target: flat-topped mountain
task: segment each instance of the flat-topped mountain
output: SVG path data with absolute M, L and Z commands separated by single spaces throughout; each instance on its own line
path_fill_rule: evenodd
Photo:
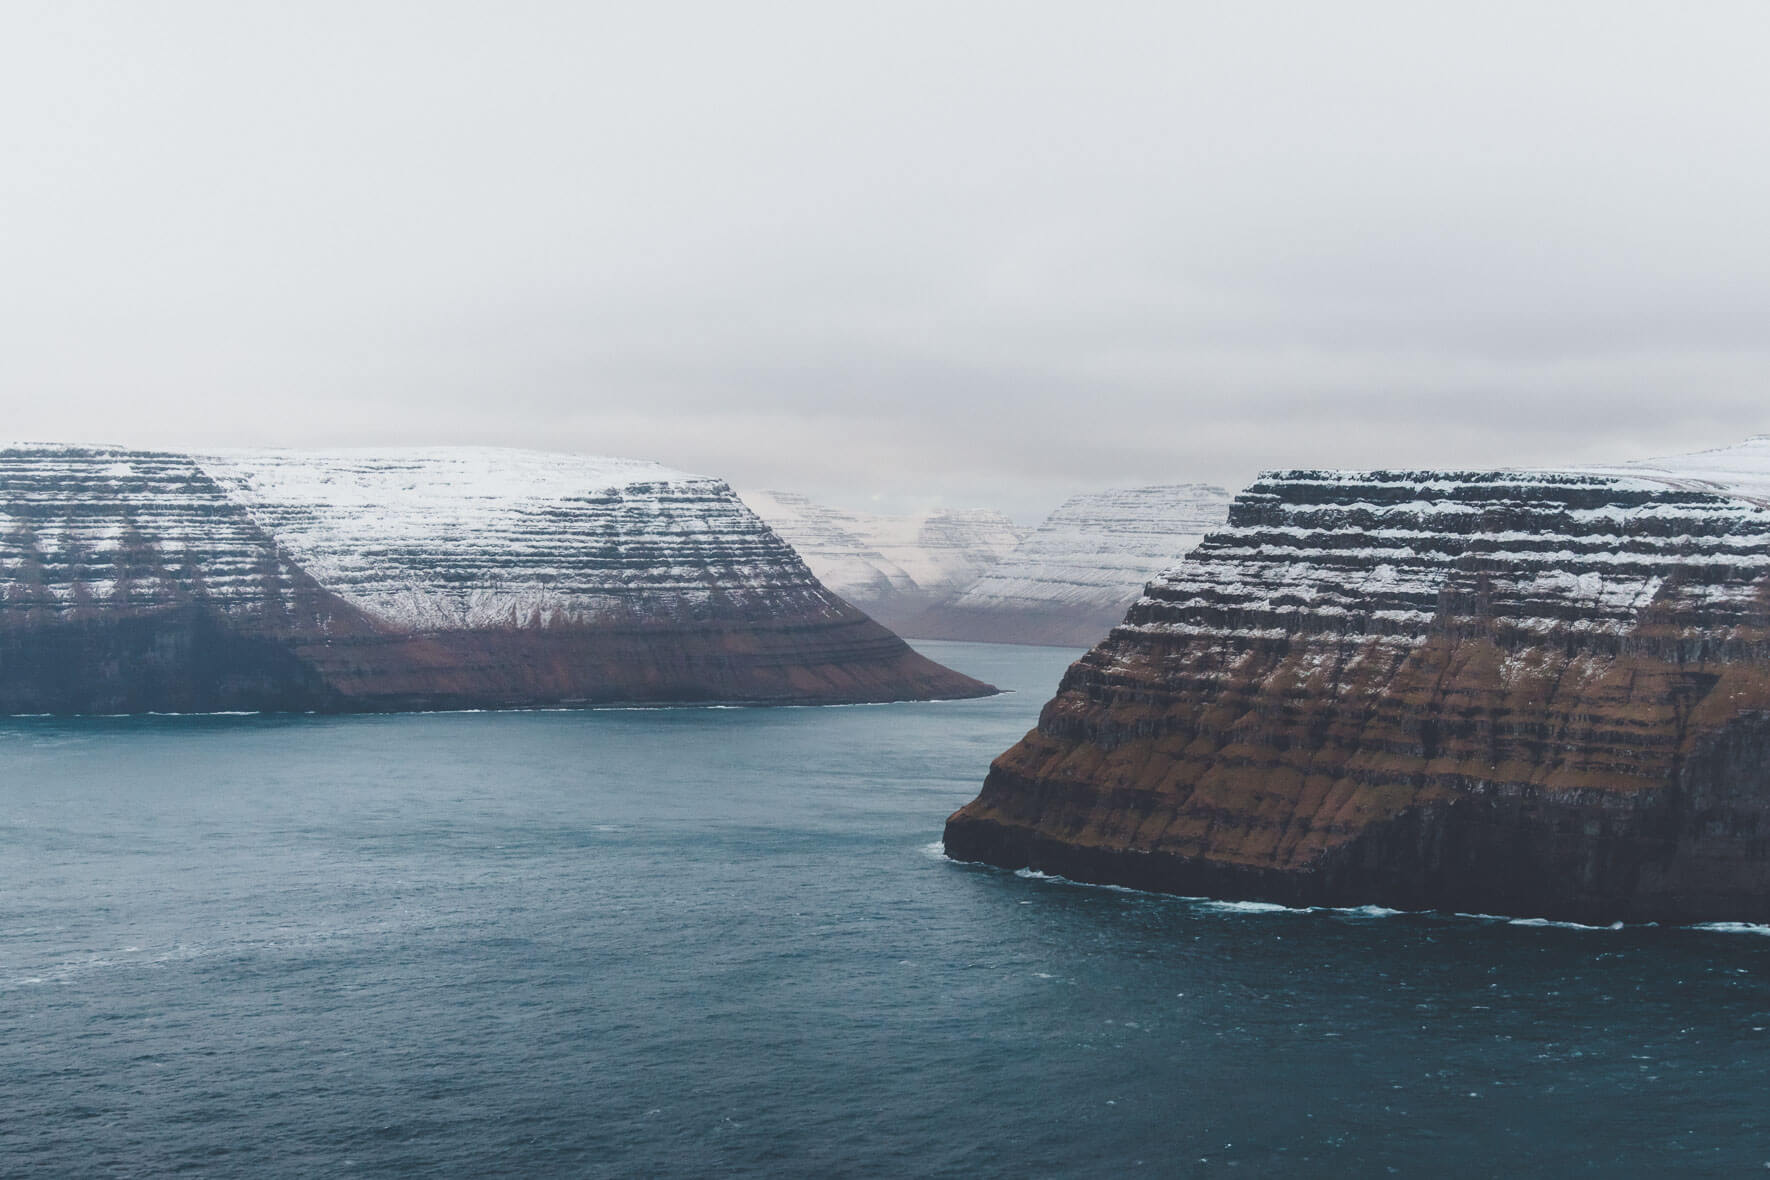
M 846 600 L 898 631 L 930 606 L 951 599 L 1015 548 L 1027 533 L 999 511 L 972 509 L 945 509 L 926 514 L 894 516 L 853 513 L 824 505 L 798 494 L 779 492 L 744 492 L 744 501 L 799 553 L 821 582 Z
M 951 856 L 1188 894 L 1312 905 L 1382 905 L 1595 921 L 1770 921 L 1770 444 L 1759 438 L 1737 448 L 1610 468 L 1554 471 L 1290 471 L 1267 474 L 1235 498 L 1227 524 L 1148 590 L 1106 640 L 1071 667 L 1033 732 L 994 762 L 979 797 L 949 819 L 945 843 Z
M 1118 622 L 1149 580 L 1179 563 L 1210 531 L 1222 525 L 1232 499 L 1226 490 L 1201 483 L 1111 490 L 1071 497 L 1001 561 L 986 570 L 957 596 L 904 623 L 905 635 L 993 642 L 1086 646 L 1097 642 Z
M 244 709 L 329 711 L 711 701 L 822 703 L 979 695 L 989 688 L 927 660 L 819 584 L 800 559 L 720 482 L 640 462 L 488 448 L 389 449 L 333 452 L 235 451 L 196 455 L 105 447 L 15 446 L 0 448 L 0 712 L 78 713 Z

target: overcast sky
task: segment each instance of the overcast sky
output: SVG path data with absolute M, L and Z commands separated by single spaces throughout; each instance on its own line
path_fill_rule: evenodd
M 1620 459 L 1726 443 L 1770 426 L 1770 3 L 891 3 L 131 2 L 8 0 L 0 25 L 0 435 L 163 445 L 487 442 L 627 455 L 847 503 L 996 505 L 1031 520 L 1075 489 L 1197 479 L 1239 484 L 1263 466 L 1539 463 Z

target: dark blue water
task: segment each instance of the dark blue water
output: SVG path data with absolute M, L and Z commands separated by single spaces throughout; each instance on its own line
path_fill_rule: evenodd
M 1254 911 L 1065 884 L 947 862 L 931 849 L 947 813 L 973 794 L 988 761 L 1029 726 L 1072 652 L 929 644 L 938 659 L 1021 692 L 985 701 L 857 708 L 445 715 L 343 719 L 211 718 L 0 722 L 0 1172 L 10 1175 L 1049 1175 L 1552 1175 L 1763 1174 L 1770 1153 L 1770 937 L 1691 930 L 1596 931 L 1447 918 Z

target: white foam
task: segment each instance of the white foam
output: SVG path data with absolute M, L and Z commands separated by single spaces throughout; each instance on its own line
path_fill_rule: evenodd
M 1240 913 L 1277 913 L 1281 912 L 1300 913 L 1309 913 L 1308 909 L 1289 907 L 1276 903 L 1253 901 L 1236 901 L 1204 900 L 1200 902 L 1201 908 Z
M 1770 924 L 1759 924 L 1740 922 L 1717 922 L 1697 924 L 1690 928 L 1710 932 L 1748 934 L 1763 936 L 1770 936 Z
M 1507 920 L 1509 925 L 1529 927 L 1547 927 L 1593 931 L 1615 931 L 1624 929 L 1624 924 L 1620 921 L 1604 926 L 1539 918 L 1515 918 Z
M 1593 932 L 1611 932 L 1626 929 L 1626 924 L 1620 921 L 1605 925 L 1598 925 L 1534 917 L 1525 918 L 1481 913 L 1466 913 L 1458 912 L 1454 917 L 1521 927 L 1570 929 Z
M 1269 902 L 1177 895 L 1116 885 L 1082 882 L 1031 868 L 1014 870 L 1015 877 L 1079 887 L 1142 894 L 1220 913 L 1247 914 L 1330 914 L 1353 918 L 1384 918 L 1409 916 L 1465 920 L 1527 928 L 1549 928 L 1608 933 L 1657 927 L 1658 923 L 1625 923 L 1619 920 L 1605 926 L 1536 917 L 1518 917 L 1480 913 L 1401 910 L 1374 904 L 1348 907 L 1295 907 Z M 1770 925 L 1739 922 L 1716 922 L 1689 925 L 1683 928 L 1708 932 L 1770 936 Z M 944 846 L 937 842 L 927 848 L 941 848 L 941 857 L 945 859 Z

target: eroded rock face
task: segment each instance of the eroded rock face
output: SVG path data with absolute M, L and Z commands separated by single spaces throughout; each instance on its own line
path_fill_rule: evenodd
M 0 450 L 0 713 L 254 710 L 364 710 L 703 701 L 821 703 L 978 695 L 989 688 L 930 662 L 822 587 L 794 554 L 721 483 L 638 462 L 480 448 L 307 453 L 257 452 L 193 455 L 82 447 L 16 447 Z
M 994 763 L 979 797 L 947 823 L 949 855 L 1179 893 L 1316 905 L 1428 908 L 1594 921 L 1770 921 L 1770 509 L 1760 497 L 1770 470 L 1770 441 L 1607 472 L 1287 472 L 1268 475 L 1237 497 L 1227 525 L 1146 592 L 1106 640 L 1070 669 L 1034 731 Z

